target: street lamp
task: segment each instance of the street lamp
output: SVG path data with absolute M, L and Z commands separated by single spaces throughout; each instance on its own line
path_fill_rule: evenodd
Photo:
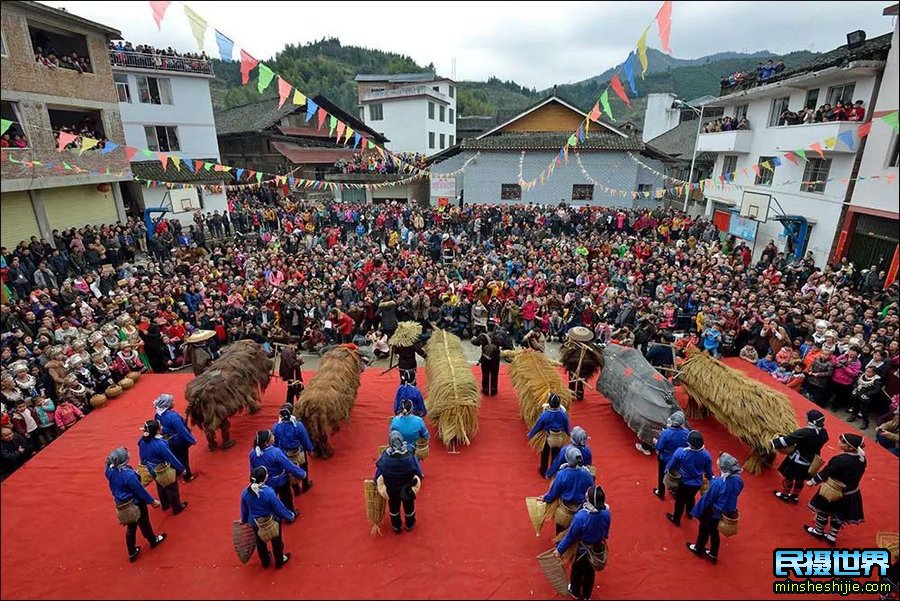
M 698 115 L 698 125 L 696 134 L 687 186 L 685 188 L 685 196 L 683 212 L 687 213 L 691 186 L 697 153 L 697 148 L 703 117 L 703 113 L 704 105 L 699 109 L 679 99 L 675 99 L 673 103 L 673 108 L 677 106 L 691 109 L 694 113 Z

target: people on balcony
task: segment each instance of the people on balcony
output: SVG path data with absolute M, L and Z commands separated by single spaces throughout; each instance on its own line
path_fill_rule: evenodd
M 153 69 L 185 71 L 207 73 L 211 72 L 208 57 L 203 50 L 200 54 L 193 53 L 180 53 L 169 47 L 164 50 L 148 45 L 141 45 L 133 46 L 131 42 L 122 40 L 109 43 L 110 59 L 114 65 L 153 68 Z

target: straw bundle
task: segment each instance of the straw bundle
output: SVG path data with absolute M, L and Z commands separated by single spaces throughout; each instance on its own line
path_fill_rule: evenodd
M 504 352 L 504 358 L 512 358 L 509 372 L 513 387 L 519 399 L 520 413 L 528 428 L 532 428 L 540 415 L 542 411 L 550 393 L 556 393 L 560 398 L 562 407 L 568 409 L 571 404 L 572 396 L 571 392 L 561 379 L 556 366 L 541 353 L 531 350 L 524 350 L 512 352 Z M 544 447 L 542 442 L 539 448 Z
M 545 522 L 547 505 L 542 499 L 542 497 L 526 497 L 525 501 L 530 520 L 535 531 L 536 538 L 540 536 L 540 532 Z
M 737 370 L 729 367 L 704 352 L 695 351 L 681 366 L 681 381 L 689 397 L 685 412 L 689 418 L 700 418 L 708 411 L 733 434 L 752 447 L 753 452 L 743 466 L 749 473 L 760 474 L 763 461 L 769 461 L 772 455 L 769 449 L 769 441 L 782 434 L 794 430 L 796 426 L 795 414 L 787 397 L 783 394 L 767 387 Z
M 320 457 L 328 459 L 335 452 L 329 442 L 329 435 L 338 432 L 341 422 L 348 421 L 355 401 L 360 381 L 360 355 L 355 349 L 345 346 L 337 346 L 323 355 L 318 371 L 301 394 L 294 408 L 294 415 L 306 425 L 312 440 L 318 449 Z
M 437 328 L 430 338 L 426 346 L 427 358 L 425 367 L 428 381 L 428 397 L 426 405 L 430 419 L 436 425 L 438 435 L 446 447 L 453 447 L 460 443 L 468 445 L 478 430 L 478 408 L 480 404 L 480 396 L 479 389 L 463 351 L 459 337 Z
M 252 556 L 256 548 L 256 535 L 251 526 L 236 519 L 233 523 L 233 545 L 236 552 L 241 563 L 246 564 Z
M 401 321 L 396 330 L 387 343 L 392 347 L 409 347 L 418 342 L 422 334 L 422 324 L 412 321 Z
M 560 361 L 567 371 L 585 380 L 589 380 L 597 374 L 604 366 L 604 359 L 602 351 L 595 344 L 578 342 L 568 339 L 560 348 L 559 353 Z
M 537 556 L 538 563 L 550 583 L 561 596 L 568 597 L 568 580 L 562 559 L 554 555 L 554 549 L 551 549 Z
M 367 516 L 368 520 L 372 526 L 370 535 L 381 534 L 380 524 L 383 520 L 386 506 L 386 500 L 378 491 L 374 481 L 368 479 L 364 481 L 364 498 Z

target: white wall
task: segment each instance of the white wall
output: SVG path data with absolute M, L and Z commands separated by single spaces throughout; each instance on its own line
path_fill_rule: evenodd
M 680 124 L 680 110 L 671 108 L 676 98 L 672 93 L 656 93 L 648 95 L 647 105 L 645 112 L 642 139 L 645 143 L 669 131 Z
M 375 121 L 371 120 L 371 106 L 378 102 L 366 102 L 362 120 L 369 126 L 385 135 L 390 141 L 387 145 L 388 149 L 397 152 L 415 152 L 431 155 L 449 147 L 456 143 L 456 124 L 458 117 L 456 101 L 457 90 L 455 84 L 445 81 L 436 83 L 425 82 L 414 86 L 424 86 L 431 89 L 437 86 L 449 104 L 442 104 L 445 108 L 444 121 L 440 121 L 440 102 L 426 96 L 387 98 L 381 101 L 384 119 Z M 434 119 L 428 119 L 428 102 L 434 103 Z M 429 148 L 429 132 L 435 132 L 434 148 Z M 444 144 L 442 149 L 440 142 L 440 135 L 444 134 Z M 449 97 L 450 87 L 454 87 L 454 97 Z M 454 118 L 450 123 L 450 110 L 453 110 Z

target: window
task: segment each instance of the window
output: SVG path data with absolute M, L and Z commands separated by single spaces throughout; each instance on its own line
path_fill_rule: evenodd
M 900 154 L 900 136 L 894 133 L 893 138 L 891 145 L 891 151 L 888 160 L 888 167 L 898 167 L 898 154 Z M 451 146 L 452 144 L 452 135 L 451 137 Z
M 825 159 L 815 158 L 807 161 L 800 190 L 805 192 L 814 193 L 824 193 L 831 163 L 831 159 Z
M 429 101 L 428 104 L 428 118 L 433 120 L 435 117 L 435 107 L 434 103 Z
M 851 103 L 852 105 L 855 88 L 855 83 L 848 84 L 830 87 L 828 91 L 828 98 L 827 102 L 833 106 L 838 102 L 843 102 L 844 104 Z
M 733 174 L 737 169 L 737 161 L 738 157 L 733 155 L 725 155 L 723 158 L 723 166 L 721 175 L 727 179 L 731 178 Z
M 450 147 L 454 146 L 455 142 L 455 136 L 451 134 L 450 136 L 449 134 L 449 145 Z M 894 166 L 896 166 L 896 162 L 895 161 Z
M 755 185 L 760 186 L 771 186 L 774 178 L 774 171 L 775 167 L 773 161 L 775 157 L 769 156 L 760 156 L 757 163 L 759 167 L 759 172 L 755 179 Z M 767 162 L 772 166 L 772 170 L 763 167 L 763 163 Z
M 5 144 L 8 142 L 8 146 L 3 147 L 4 150 L 29 148 L 29 146 L 18 102 L 1 101 L 0 106 L 0 118 L 13 122 L 4 134 Z
M 501 200 L 521 200 L 521 186 L 518 184 L 501 184 Z
M 439 139 L 440 149 L 444 149 L 445 147 L 445 141 L 446 141 L 444 132 L 439 135 Z
M 433 86 L 433 90 L 437 92 L 440 92 L 440 87 L 438 86 Z
M 448 121 L 451 125 L 452 124 L 456 121 L 454 121 L 455 117 L 455 113 L 454 109 L 450 108 L 452 109 L 448 109 L 448 116 L 449 116 Z
M 769 118 L 768 126 L 773 127 L 779 125 L 781 116 L 784 111 L 788 110 L 790 97 L 784 97 L 782 98 L 778 98 L 774 100 L 772 106 Z
M 642 196 L 644 192 L 652 192 L 654 187 L 650 184 L 639 184 L 638 187 L 638 192 L 642 194 Z
M 439 119 L 441 122 L 445 122 L 446 112 L 446 107 L 442 105 L 439 108 Z
M 380 121 L 384 119 L 383 114 L 383 104 L 378 103 L 369 105 L 369 109 L 370 121 Z
M 142 76 L 136 76 L 139 93 L 139 99 L 141 103 L 160 104 L 164 104 L 169 105 L 173 104 L 172 99 L 170 80 L 166 78 L 161 78 Z
M 734 116 L 735 119 L 738 120 L 742 118 L 747 116 L 749 104 L 744 104 L 735 107 Z
M 155 151 L 163 152 L 180 151 L 180 146 L 177 134 L 177 128 L 172 126 L 144 126 L 148 149 Z
M 449 86 L 448 89 L 448 94 L 450 98 L 454 98 L 455 96 L 455 89 L 453 86 Z
M 375 93 L 382 92 L 386 91 L 384 87 L 375 87 L 371 89 L 370 92 Z
M 429 141 L 428 145 L 429 149 L 434 149 L 435 147 L 435 132 L 429 132 Z
M 594 186 L 591 184 L 573 184 L 572 191 L 571 200 L 576 201 L 593 201 Z
M 34 53 L 39 63 L 52 64 L 59 68 L 84 73 L 93 73 L 87 40 L 85 36 L 61 29 L 57 29 L 48 25 L 29 23 L 28 27 Z
M 126 103 L 132 103 L 127 75 L 116 73 L 114 77 L 119 102 Z
M 102 141 L 105 137 L 102 114 L 100 110 L 95 110 L 75 108 L 55 108 L 48 105 L 48 114 L 51 127 L 54 132 L 64 131 L 78 135 L 82 135 Z M 67 148 L 79 148 L 81 138 L 76 138 Z M 98 144 L 95 148 L 99 149 L 103 146 Z
M 804 104 L 804 108 L 810 108 L 814 110 L 818 108 L 818 103 L 819 89 L 811 89 L 807 91 L 806 98 Z

